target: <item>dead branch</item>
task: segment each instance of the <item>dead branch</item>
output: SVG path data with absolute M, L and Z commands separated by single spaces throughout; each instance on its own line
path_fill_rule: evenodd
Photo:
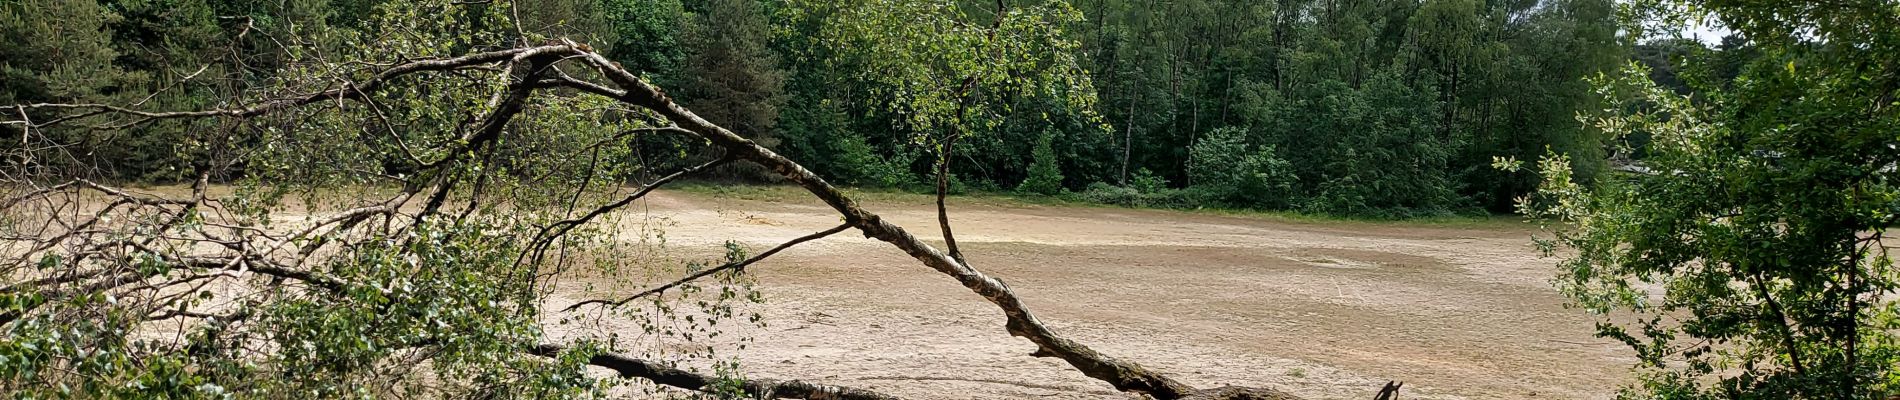
M 567 307 L 562 311 L 572 311 L 586 305 L 593 304 L 601 304 L 607 307 L 617 307 L 640 298 L 662 293 L 666 290 L 724 271 L 735 270 L 741 270 L 747 266 L 769 257 L 779 252 L 805 242 L 823 238 L 853 227 L 849 224 L 842 224 L 835 227 L 791 240 L 742 261 L 729 263 L 692 274 L 671 282 L 616 300 L 590 300 L 577 303 Z
M 559 221 L 542 228 L 530 243 L 531 251 L 523 254 L 527 261 L 539 261 L 549 245 L 575 228 L 603 215 L 613 212 L 645 196 L 655 190 L 682 177 L 732 161 L 730 157 L 722 157 L 709 162 L 677 171 L 645 185 L 639 190 L 615 202 L 601 206 L 580 217 Z M 659 129 L 678 129 L 669 127 Z M 517 263 L 524 260 L 518 258 Z
M 590 357 L 589 364 L 614 370 L 623 377 L 644 379 L 663 385 L 692 390 L 710 392 L 722 378 L 697 373 L 646 360 L 610 353 L 600 353 Z M 782 381 L 765 379 L 748 379 L 741 383 L 743 390 L 747 394 L 764 398 L 830 400 L 896 400 L 896 397 L 856 388 L 826 385 L 793 380 Z M 566 350 L 564 346 L 549 344 L 542 344 L 528 351 L 538 356 L 553 357 Z

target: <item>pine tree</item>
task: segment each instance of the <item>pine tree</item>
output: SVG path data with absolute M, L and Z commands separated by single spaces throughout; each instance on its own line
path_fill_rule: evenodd
M 122 55 L 113 48 L 113 32 L 109 27 L 118 17 L 93 0 L 29 0 L 0 2 L 0 104 L 63 103 L 116 103 L 132 95 L 124 88 L 143 79 L 121 68 L 113 62 Z M 0 162 L 50 169 L 76 168 L 90 174 L 98 169 L 80 166 L 102 164 L 95 161 L 117 159 L 116 154 L 102 154 L 96 150 L 118 147 L 105 145 L 104 134 L 71 127 L 51 127 L 22 131 L 19 125 L 5 125 L 0 132 L 13 140 L 0 141 Z M 40 110 L 9 111 L 30 120 L 44 121 L 53 116 Z M 31 148 L 58 148 L 68 150 L 57 154 L 32 155 Z
M 705 13 L 692 16 L 687 29 L 687 54 L 682 85 L 684 103 L 696 110 L 701 110 L 700 115 L 745 137 L 768 147 L 777 146 L 776 123 L 783 98 L 783 73 L 777 68 L 777 57 L 765 46 L 771 32 L 764 11 L 756 0 L 713 0 L 707 6 Z M 729 166 L 717 172 L 727 177 L 746 179 L 768 176 L 763 171 L 749 166 Z
M 1038 140 L 1032 152 L 1033 159 L 1028 171 L 1028 177 L 1018 186 L 1017 190 L 1023 192 L 1049 195 L 1058 193 L 1063 189 L 1062 182 L 1064 178 L 1060 170 L 1059 159 L 1053 148 L 1054 132 L 1045 132 Z
M 70 102 L 80 100 L 95 101 L 121 84 L 127 74 L 111 62 L 120 55 L 112 46 L 112 32 L 107 25 L 117 18 L 94 0 L 33 0 L 0 3 L 0 103 Z
M 706 118 L 733 129 L 743 136 L 770 146 L 777 142 L 774 132 L 782 98 L 783 74 L 777 67 L 777 57 L 766 46 L 770 31 L 763 10 L 755 0 L 713 0 L 705 13 L 693 16 L 693 24 L 687 28 L 688 40 L 683 98 Z

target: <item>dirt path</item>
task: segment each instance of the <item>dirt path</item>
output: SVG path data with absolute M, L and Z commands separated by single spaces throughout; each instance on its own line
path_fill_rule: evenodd
M 1365 399 L 1388 378 L 1407 382 L 1404 399 L 1608 399 L 1633 361 L 1619 345 L 1591 337 L 1591 319 L 1580 311 L 1563 309 L 1561 299 L 1546 283 L 1553 261 L 1537 259 L 1528 245 L 1529 229 L 1513 226 L 1457 227 L 1408 224 L 1310 223 L 1151 210 L 1017 205 L 995 201 L 965 200 L 953 205 L 952 218 L 967 257 L 978 268 L 1007 281 L 1052 327 L 1108 354 L 1136 361 L 1202 388 L 1226 384 L 1275 387 L 1319 399 Z M 1006 398 L 1081 399 L 1128 398 L 1052 359 L 1028 357 L 1032 345 L 1003 333 L 1001 313 L 948 278 L 931 271 L 890 246 L 846 233 L 790 250 L 752 268 L 769 303 L 758 306 L 770 325 L 734 333 L 754 339 L 745 349 L 719 349 L 722 356 L 739 358 L 749 376 L 811 379 L 925 399 Z M 756 250 L 836 224 L 836 216 L 814 202 L 743 200 L 664 191 L 643 204 L 645 220 L 663 221 L 668 248 L 711 254 L 726 240 L 739 240 Z M 934 211 L 922 197 L 878 196 L 866 206 L 923 237 L 936 238 Z

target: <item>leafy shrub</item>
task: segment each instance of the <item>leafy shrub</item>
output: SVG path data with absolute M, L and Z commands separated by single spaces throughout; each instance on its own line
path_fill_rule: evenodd
M 915 153 L 907 151 L 899 152 L 886 157 L 878 155 L 876 149 L 866 141 L 863 136 L 855 134 L 845 134 L 832 137 L 830 147 L 836 158 L 834 165 L 842 181 L 856 185 L 893 188 L 901 188 L 919 183 L 917 177 L 910 171 L 909 166 L 917 157 Z
M 1218 205 L 1249 208 L 1283 208 L 1294 195 L 1294 184 L 1297 180 L 1289 162 L 1277 156 L 1275 147 L 1270 145 L 1254 147 L 1245 144 L 1245 131 L 1235 128 L 1221 128 L 1211 132 L 1193 145 L 1190 150 L 1193 162 L 1189 167 L 1189 177 L 1193 184 L 1191 188 L 1207 201 Z
M 1120 186 L 1098 182 L 1090 185 L 1083 191 L 1071 197 L 1072 200 L 1084 202 L 1132 207 L 1155 208 L 1169 208 L 1182 209 L 1199 207 L 1203 203 L 1196 200 L 1196 192 L 1189 190 L 1161 188 L 1150 191 L 1145 191 L 1133 186 Z
M 1142 193 L 1135 189 L 1102 182 L 1096 182 L 1091 184 L 1075 196 L 1076 200 L 1093 203 L 1129 206 L 1140 206 Z
M 1295 197 L 1295 185 L 1298 180 L 1289 162 L 1279 157 L 1274 146 L 1267 145 L 1248 155 L 1243 161 L 1241 169 L 1246 173 L 1240 177 L 1239 188 L 1242 192 L 1250 194 L 1242 204 L 1246 206 L 1268 208 L 1282 208 Z
M 1168 181 L 1163 177 L 1157 176 L 1151 171 L 1145 168 L 1141 168 L 1135 173 L 1130 182 L 1130 187 L 1142 193 L 1156 193 L 1168 189 Z

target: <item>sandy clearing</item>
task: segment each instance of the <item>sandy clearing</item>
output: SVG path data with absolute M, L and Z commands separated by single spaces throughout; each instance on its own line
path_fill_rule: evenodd
M 1534 257 L 1526 227 L 1504 225 L 1457 227 L 1420 224 L 1316 223 L 1152 210 L 1022 205 L 985 201 L 952 201 L 959 242 L 975 266 L 1008 282 L 1049 325 L 1112 356 L 1133 360 L 1201 387 L 1229 384 L 1276 387 L 1313 398 L 1364 399 L 1388 378 L 1407 382 L 1405 399 L 1609 399 L 1634 360 L 1621 345 L 1591 337 L 1591 317 L 1562 307 L 1562 298 L 1546 284 L 1553 262 Z M 750 307 L 766 315 L 769 326 L 731 329 L 730 334 L 754 340 L 743 350 L 724 340 L 719 354 L 740 359 L 750 377 L 809 379 L 876 389 L 914 399 L 1006 398 L 1091 399 L 1128 397 L 1053 360 L 1027 357 L 1033 346 L 1002 332 L 1000 311 L 890 246 L 846 233 L 795 248 L 752 268 L 769 303 Z M 815 203 L 744 200 L 680 192 L 657 192 L 627 219 L 622 238 L 633 241 L 643 228 L 660 227 L 671 251 L 716 256 L 720 244 L 733 239 L 758 250 L 838 223 L 836 215 Z M 866 206 L 924 238 L 937 238 L 934 211 L 922 198 L 871 201 Z M 563 289 L 554 306 L 584 295 Z

